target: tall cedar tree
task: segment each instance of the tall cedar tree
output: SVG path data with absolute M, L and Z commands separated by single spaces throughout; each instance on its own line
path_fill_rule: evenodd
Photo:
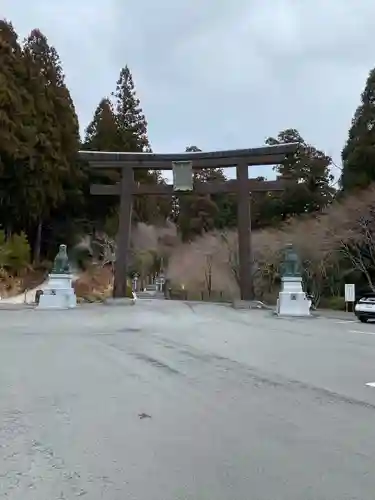
M 33 98 L 35 109 L 35 120 L 37 132 L 35 136 L 35 144 L 32 158 L 34 173 L 30 188 L 37 197 L 36 207 L 31 212 L 33 216 L 31 223 L 28 228 L 31 240 L 33 240 L 34 260 L 38 261 L 40 257 L 43 222 L 49 218 L 54 208 L 60 206 L 64 199 L 65 195 L 63 188 L 60 164 L 60 125 L 57 121 L 51 96 L 53 91 L 50 86 L 41 66 L 33 51 L 33 47 L 25 44 L 23 51 L 23 56 L 28 74 L 26 85 L 27 90 Z
M 118 151 L 129 152 L 151 152 L 151 148 L 149 142 L 147 134 L 147 122 L 136 93 L 133 78 L 127 65 L 121 71 L 116 87 L 116 91 L 112 95 L 115 101 L 114 106 L 117 125 L 121 144 Z M 146 195 L 144 196 L 137 196 L 134 201 L 133 213 L 135 220 L 146 222 L 156 222 L 165 217 L 169 210 L 169 203 L 162 199 Z M 142 169 L 135 169 L 135 181 L 143 183 L 154 184 L 161 181 L 160 172 L 149 171 Z
M 140 101 L 137 97 L 134 84 L 133 78 L 127 65 L 121 71 L 116 87 L 116 91 L 112 94 L 115 99 L 115 114 L 119 133 L 121 137 L 122 147 L 121 151 L 128 152 L 142 152 L 150 150 L 150 146 L 147 135 L 147 122 L 140 105 Z
M 87 150 L 98 151 L 118 151 L 121 146 L 120 136 L 118 127 L 112 104 L 108 98 L 103 98 L 100 102 L 94 113 L 94 117 L 86 129 L 83 148 Z
M 94 117 L 86 129 L 84 142 L 82 146 L 83 150 L 100 151 L 121 151 L 122 145 L 118 127 L 112 104 L 108 98 L 103 98 L 100 102 L 94 113 Z M 111 196 L 101 196 L 99 204 L 97 197 L 88 195 L 87 199 L 86 214 L 88 220 L 92 221 L 93 226 L 92 230 L 99 229 L 103 229 L 106 225 L 107 219 L 113 217 L 118 209 L 118 198 Z M 105 184 L 109 184 L 120 181 L 118 172 L 111 172 L 107 174 L 93 171 L 89 175 L 90 183 Z
M 0 23 L 0 165 L 0 223 L 6 230 L 8 235 L 13 231 L 18 231 L 27 226 L 34 213 L 38 208 L 38 195 L 33 191 L 34 167 L 32 160 L 35 145 L 36 127 L 34 102 L 27 89 L 28 74 L 22 55 L 22 51 L 18 42 L 18 38 L 11 24 L 3 19 Z
M 375 180 L 375 68 L 370 71 L 363 93 L 361 96 L 361 104 L 357 109 L 353 117 L 348 139 L 342 153 L 343 170 L 340 181 L 342 189 L 345 191 L 355 188 L 363 188 L 367 186 Z
M 267 195 L 264 199 L 264 211 L 273 221 L 277 222 L 280 218 L 284 220 L 291 216 L 318 211 L 328 205 L 333 199 L 335 192 L 331 185 L 333 177 L 330 171 L 331 158 L 323 152 L 308 144 L 304 140 L 297 130 L 293 129 L 286 129 L 278 134 L 277 138 L 270 137 L 266 140 L 266 144 L 271 145 L 290 143 L 298 143 L 299 147 L 298 151 L 294 156 L 289 158 L 281 165 L 276 166 L 275 169 L 279 175 L 287 177 L 295 181 L 294 186 L 285 190 L 280 196 Z
M 35 253 L 39 255 L 41 239 L 42 224 L 48 222 L 46 239 L 63 239 L 69 243 L 69 236 L 72 232 L 72 222 L 78 215 L 83 202 L 82 192 L 85 181 L 85 177 L 77 155 L 79 147 L 79 125 L 73 102 L 66 84 L 61 62 L 56 49 L 48 44 L 48 40 L 38 29 L 34 29 L 24 42 L 24 53 L 27 61 L 31 61 L 36 69 L 33 80 L 38 83 L 33 90 L 35 96 L 38 92 L 39 87 L 41 93 L 38 112 L 41 135 L 41 143 L 38 151 L 37 160 L 44 175 L 44 187 L 49 204 L 45 204 L 46 209 L 41 211 L 36 233 Z

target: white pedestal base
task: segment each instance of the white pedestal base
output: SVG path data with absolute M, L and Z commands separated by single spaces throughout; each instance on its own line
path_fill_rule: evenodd
M 40 297 L 37 307 L 39 309 L 66 309 L 75 308 L 77 304 L 76 297 L 72 284 L 72 275 L 60 274 L 50 274 L 47 286 L 43 289 L 43 293 Z
M 306 317 L 311 315 L 310 310 L 311 304 L 311 300 L 308 299 L 302 288 L 302 278 L 292 277 L 282 278 L 282 289 L 278 297 L 276 312 L 279 316 L 283 316 Z

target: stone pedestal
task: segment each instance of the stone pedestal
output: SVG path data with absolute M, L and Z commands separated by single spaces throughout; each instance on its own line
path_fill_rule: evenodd
M 43 293 L 40 297 L 37 309 L 68 309 L 75 308 L 77 304 L 76 297 L 72 284 L 72 280 L 73 276 L 70 274 L 50 274 L 47 286 L 43 289 Z
M 310 315 L 311 300 L 308 299 L 302 287 L 302 278 L 298 277 L 282 277 L 282 289 L 278 297 L 276 312 L 279 316 L 283 316 L 306 317 Z

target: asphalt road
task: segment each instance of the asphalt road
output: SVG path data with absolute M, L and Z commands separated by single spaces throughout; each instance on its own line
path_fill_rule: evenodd
M 25 311 L 0 311 L 0 498 L 15 500 L 70 500 L 79 497 L 95 500 L 371 500 L 375 497 L 375 389 L 365 384 L 375 382 L 375 325 L 325 318 L 302 320 L 277 319 L 262 311 L 236 311 L 228 307 L 157 301 L 139 301 L 135 307 L 89 307 L 67 312 Z

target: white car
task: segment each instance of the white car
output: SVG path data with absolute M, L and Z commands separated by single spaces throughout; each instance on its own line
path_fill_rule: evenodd
M 361 322 L 365 323 L 369 320 L 375 319 L 375 293 L 369 293 L 363 295 L 357 302 L 354 309 L 355 314 Z

